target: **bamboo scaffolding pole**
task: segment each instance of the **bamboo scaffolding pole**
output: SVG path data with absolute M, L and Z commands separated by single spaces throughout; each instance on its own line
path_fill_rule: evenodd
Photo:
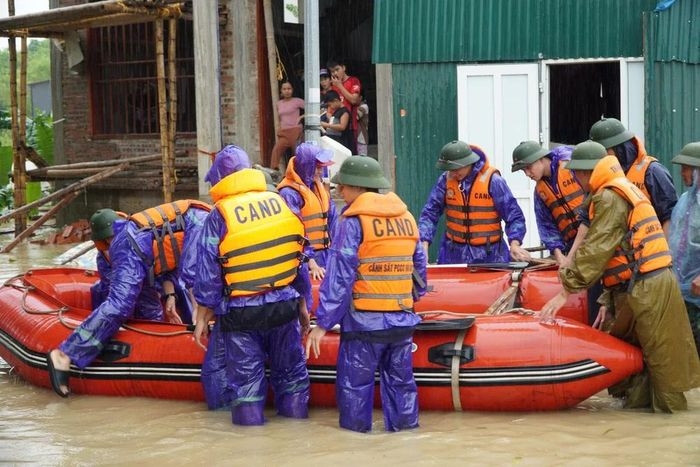
M 0 222 L 27 212 L 28 211 L 34 208 L 42 205 L 56 198 L 61 197 L 67 193 L 82 190 L 87 186 L 110 176 L 128 167 L 128 164 L 122 164 L 118 166 L 109 168 L 97 174 L 74 183 L 31 203 L 22 206 L 10 212 L 0 216 Z
M 19 94 L 19 119 L 20 145 L 24 154 L 26 154 L 26 133 L 27 111 L 27 37 L 23 35 L 20 39 L 20 71 Z
M 30 226 L 19 234 L 15 239 L 4 247 L 0 252 L 1 253 L 9 253 L 18 243 L 26 238 L 45 223 L 48 220 L 55 215 L 55 213 L 62 209 L 74 199 L 78 194 L 78 192 L 72 192 L 64 195 L 60 202 L 59 202 Z
M 129 158 L 105 160 L 101 161 L 81 162 L 69 164 L 57 165 L 35 169 L 27 172 L 31 176 L 38 176 L 50 170 L 76 169 L 93 168 L 102 168 L 109 167 L 120 164 L 135 164 L 159 160 L 162 156 L 159 154 L 151 154 L 153 155 L 137 156 Z
M 149 21 L 153 21 L 158 18 L 183 17 L 184 2 L 168 0 L 150 3 L 142 6 L 134 5 L 128 5 L 122 0 L 109 0 L 93 3 L 59 7 L 40 13 L 22 15 L 16 18 L 0 18 L 0 35 L 7 37 L 27 35 L 33 37 L 62 38 L 65 32 L 89 28 L 121 25 Z
M 275 40 L 274 35 L 274 26 L 271 0 L 264 0 L 263 4 L 265 28 L 266 40 L 268 52 L 268 64 L 272 103 L 273 118 L 275 133 L 275 139 L 280 127 L 277 104 L 279 99 L 279 86 L 276 75 L 277 63 L 277 57 Z M 274 170 L 278 167 L 272 167 Z
M 175 168 L 175 146 L 177 126 L 177 107 L 178 103 L 177 88 L 176 52 L 177 50 L 177 20 L 172 18 L 168 20 L 169 32 L 168 61 L 168 100 L 169 104 L 168 133 L 168 163 L 167 168 L 171 185 L 168 187 L 171 194 L 174 195 L 175 186 L 177 182 Z
M 170 171 L 167 170 L 168 164 L 168 133 L 167 108 L 165 78 L 165 72 L 163 36 L 163 20 L 160 19 L 155 22 L 155 26 L 157 85 L 160 133 L 161 152 L 163 172 L 163 185 L 162 189 L 164 202 L 171 202 L 172 198 L 170 190 Z
M 25 169 L 24 153 L 21 149 L 22 142 L 20 124 L 20 116 L 18 115 L 17 62 L 16 37 L 10 35 L 9 41 L 10 77 L 10 89 L 12 136 L 13 158 L 13 176 L 14 190 L 13 197 L 15 206 L 23 206 L 26 202 Z M 26 211 L 15 219 L 15 233 L 17 234 L 25 229 L 27 225 L 27 214 Z M 8 0 L 8 12 L 11 17 L 15 15 L 15 7 L 14 0 Z
M 48 168 L 42 172 L 42 175 L 36 176 L 29 174 L 30 181 L 74 178 L 82 178 L 100 172 L 105 169 L 98 167 L 93 168 L 65 169 L 54 169 Z

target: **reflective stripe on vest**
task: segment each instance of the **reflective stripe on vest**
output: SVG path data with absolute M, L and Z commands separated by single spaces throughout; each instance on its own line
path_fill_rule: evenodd
M 501 220 L 489 191 L 490 182 L 493 174 L 498 172 L 496 169 L 487 165 L 481 171 L 475 179 L 466 197 L 461 190 L 459 182 L 448 177 L 447 183 L 445 201 L 446 234 L 449 239 L 457 243 L 468 243 L 473 246 L 479 246 L 499 243 L 502 237 Z
M 602 185 L 600 189 L 610 188 L 627 200 L 632 206 L 628 219 L 628 233 L 615 251 L 613 256 L 606 265 L 603 277 L 603 284 L 607 287 L 612 287 L 622 284 L 628 283 L 630 290 L 638 275 L 648 273 L 671 266 L 672 258 L 662 227 L 648 198 L 633 184 L 625 178 L 615 178 Z M 592 203 L 589 210 L 590 220 L 594 219 L 594 208 Z
M 356 280 L 353 289 L 353 306 L 357 311 L 384 312 L 413 311 L 413 257 L 418 239 L 418 230 L 413 216 L 406 210 L 401 214 L 393 216 L 380 216 L 375 207 L 380 205 L 382 195 L 374 193 L 365 193 L 353 202 L 352 207 L 355 212 L 363 210 L 366 205 L 375 205 L 373 214 L 357 214 L 362 230 L 362 241 L 358 250 L 359 263 Z
M 150 265 L 152 278 L 164 273 L 175 270 L 179 263 L 185 236 L 185 226 L 184 215 L 192 206 L 207 211 L 211 211 L 211 206 L 201 201 L 186 199 L 160 205 L 131 215 L 129 219 L 135 223 L 142 230 L 148 230 L 152 232 L 154 238 L 152 247 L 154 262 Z M 144 259 L 145 257 L 136 244 L 133 238 L 129 237 L 130 242 L 140 256 Z
M 305 244 L 303 224 L 277 193 L 252 191 L 224 198 L 215 205 L 226 223 L 227 233 L 220 243 L 219 250 L 226 286 L 226 294 L 233 297 L 254 295 L 289 285 L 296 277 L 302 257 L 302 251 Z
M 557 170 L 557 181 L 558 193 L 555 193 L 547 182 L 541 179 L 537 182 L 535 190 L 550 211 L 560 233 L 565 242 L 571 242 L 575 237 L 578 229 L 579 221 L 574 210 L 580 206 L 585 198 L 585 194 L 581 187 L 574 177 L 572 172 L 564 168 L 565 161 L 560 161 Z
M 313 191 L 300 181 L 296 175 L 297 180 L 293 181 L 286 177 L 278 185 L 278 189 L 285 187 L 291 188 L 297 191 L 302 197 L 304 204 L 300 211 L 301 218 L 305 228 L 305 236 L 314 250 L 320 250 L 327 249 L 330 245 L 330 238 L 328 226 L 328 214 L 331 201 L 327 191 L 319 181 L 314 181 Z

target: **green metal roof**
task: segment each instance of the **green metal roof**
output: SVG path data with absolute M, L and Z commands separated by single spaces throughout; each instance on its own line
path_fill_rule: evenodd
M 642 56 L 642 12 L 653 10 L 657 0 L 377 0 L 375 4 L 373 50 L 373 62 L 378 63 L 472 62 L 533 60 L 537 59 Z

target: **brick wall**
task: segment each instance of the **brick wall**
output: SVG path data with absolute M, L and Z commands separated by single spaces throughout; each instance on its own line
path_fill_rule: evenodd
M 115 159 L 160 153 L 160 136 L 137 137 L 131 136 L 113 139 L 93 135 L 90 108 L 90 71 L 86 62 L 71 70 L 67 68 L 64 60 L 62 73 L 63 141 L 66 163 Z M 99 207 L 109 206 L 131 212 L 162 202 L 162 174 L 159 162 L 147 165 L 143 164 L 127 172 L 118 174 L 88 188 L 86 196 L 70 209 L 77 215 L 88 215 Z M 236 128 L 236 97 L 234 77 L 234 49 L 231 16 L 234 3 L 240 6 L 239 2 L 221 0 L 221 4 L 228 5 L 228 23 L 220 26 L 221 46 L 222 125 L 224 144 L 237 142 L 236 135 L 243 132 L 256 134 L 248 128 L 241 130 Z M 196 134 L 178 134 L 176 141 L 176 163 L 177 181 L 175 198 L 196 198 L 198 191 L 197 157 L 207 157 L 198 153 L 196 146 Z M 60 0 L 60 7 L 88 3 L 80 0 Z M 248 54 L 255 57 L 255 36 L 243 46 L 250 48 Z M 251 10 L 251 15 L 255 19 L 255 0 L 244 2 Z M 80 31 L 84 53 L 87 46 L 86 31 Z M 253 160 L 258 160 L 260 150 L 252 150 L 250 155 Z M 245 82 L 249 89 L 245 92 L 255 92 L 256 88 Z M 254 75 L 255 66 L 250 66 L 253 71 L 250 75 Z

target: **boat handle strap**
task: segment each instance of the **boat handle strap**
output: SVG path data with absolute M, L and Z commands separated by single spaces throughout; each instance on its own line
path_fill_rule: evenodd
M 464 339 L 468 329 L 462 329 L 457 335 L 454 345 L 454 353 L 451 362 L 451 388 L 454 410 L 457 411 L 462 411 L 460 392 L 459 375 L 460 377 L 460 357 Z

